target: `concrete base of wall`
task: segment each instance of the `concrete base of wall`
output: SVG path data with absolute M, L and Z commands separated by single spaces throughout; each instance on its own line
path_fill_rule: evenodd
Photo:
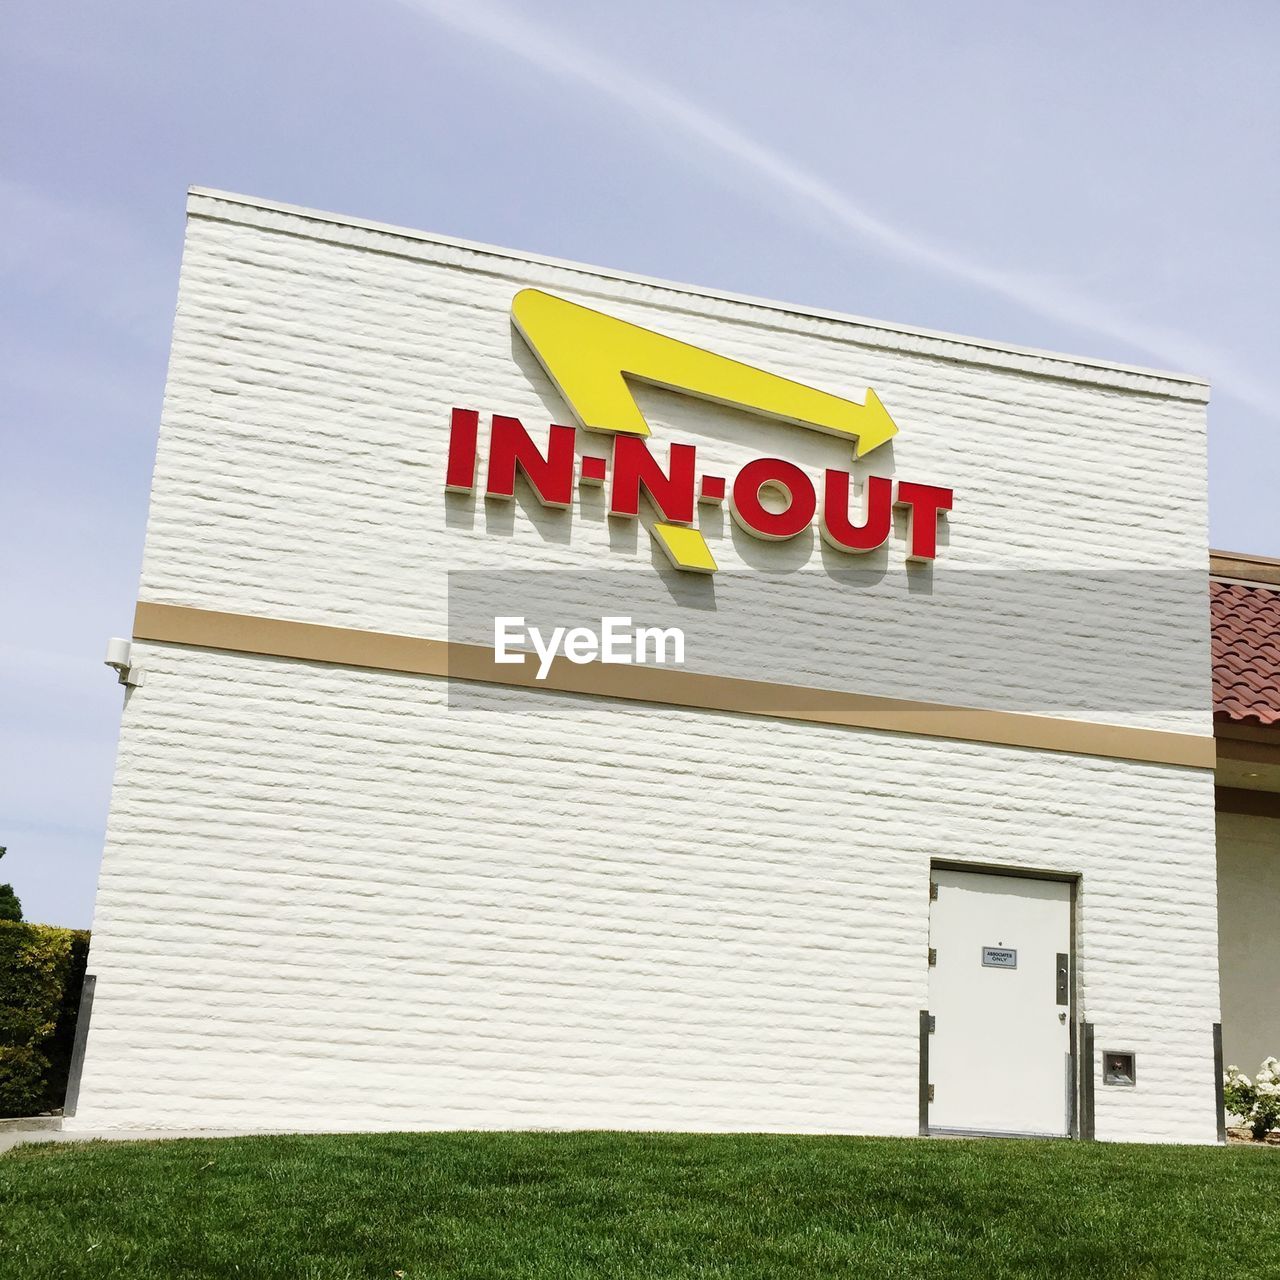
M 0 1119 L 0 1134 L 17 1131 L 43 1131 L 58 1130 L 62 1128 L 63 1120 L 61 1116 L 43 1116 Z

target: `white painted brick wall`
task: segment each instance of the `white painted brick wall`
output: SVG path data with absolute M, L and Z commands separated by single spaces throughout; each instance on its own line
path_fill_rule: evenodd
M 918 337 L 486 253 L 378 234 L 197 197 L 184 262 L 142 580 L 143 599 L 413 635 L 447 634 L 447 570 L 635 570 L 652 582 L 655 554 L 643 530 L 605 518 L 598 493 L 562 513 L 524 496 L 513 506 L 442 492 L 448 425 L 453 406 L 519 415 L 535 436 L 569 413 L 510 322 L 511 297 L 523 286 L 541 287 L 859 400 L 872 384 L 900 422 L 900 435 L 867 458 L 867 469 L 956 489 L 948 543 L 932 573 L 903 573 L 903 540 L 868 558 L 839 555 L 814 535 L 771 545 L 741 534 L 725 512 L 707 517 L 722 530 L 710 543 L 725 572 L 715 583 L 683 581 L 680 591 L 715 592 L 717 608 L 688 611 L 713 644 L 701 669 L 926 700 L 1210 733 L 1203 387 Z M 810 470 L 850 466 L 850 451 L 837 440 L 666 392 L 640 389 L 660 453 L 673 439 L 698 445 L 701 468 L 731 475 L 745 459 L 780 453 Z M 887 569 L 878 585 L 833 585 L 830 572 Z M 760 603 L 758 569 L 788 573 L 788 582 Z M 1077 574 L 1068 588 L 1044 599 L 1044 574 Z M 767 670 L 741 644 L 745 632 L 773 651 Z M 799 650 L 788 639 L 797 626 L 810 629 L 812 644 Z
M 323 1128 L 574 1126 L 914 1133 L 917 1119 L 917 1011 L 925 1006 L 929 859 L 940 857 L 1083 873 L 1079 945 L 1085 1009 L 1103 1042 L 1140 1050 L 1141 1088 L 1098 1091 L 1098 1136 L 1206 1141 L 1214 1136 L 1210 1027 L 1217 1015 L 1211 777 L 1192 771 L 648 706 L 494 689 L 486 706 L 449 707 L 443 681 L 151 645 L 139 646 L 148 682 L 129 697 L 93 946 L 98 995 L 76 1126 L 143 1124 Z
M 929 858 L 954 859 L 1082 874 L 1080 971 L 1099 1046 L 1140 1050 L 1140 1088 L 1098 1091 L 1098 1136 L 1209 1141 L 1213 1135 L 1210 1029 L 1218 1014 L 1212 776 L 1196 771 L 503 690 L 451 707 L 438 680 L 139 644 L 148 679 L 126 708 L 90 964 L 100 981 L 76 1127 L 146 1124 L 326 1128 L 544 1125 L 915 1132 L 917 1013 L 925 1004 Z M 507 319 L 514 289 L 533 283 L 841 393 L 875 385 L 903 429 L 879 467 L 957 490 L 950 542 L 930 579 L 890 572 L 872 593 L 851 597 L 831 578 L 814 651 L 749 672 L 868 692 L 1052 713 L 1090 674 L 1079 653 L 1091 643 L 1131 698 L 1104 708 L 1116 722 L 1208 732 L 1202 388 L 1172 380 L 915 335 L 196 196 L 184 264 L 141 588 L 145 600 L 434 637 L 446 635 L 449 569 L 628 568 L 654 582 L 651 550 L 582 505 L 569 514 L 444 498 L 444 441 L 452 405 L 519 414 L 535 432 L 567 413 Z M 977 655 L 961 574 L 1022 567 L 1110 571 L 1136 566 L 1152 571 L 1136 617 L 1093 611 L 1088 596 L 1062 601 L 1061 630 L 1011 622 Z M 747 456 L 779 452 L 811 467 L 848 465 L 835 442 L 659 392 L 643 393 L 657 441 L 686 440 L 727 471 Z M 724 535 L 712 547 L 728 569 L 826 569 L 817 541 L 770 548 Z M 719 584 L 722 634 L 703 666 L 731 672 L 750 600 Z M 811 604 L 785 605 L 786 626 L 757 611 L 750 625 L 782 637 Z M 907 642 L 923 630 L 937 639 L 935 662 Z M 901 568 L 901 543 L 879 564 Z

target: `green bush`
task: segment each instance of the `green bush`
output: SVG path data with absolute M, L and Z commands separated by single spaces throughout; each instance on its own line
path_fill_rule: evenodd
M 83 983 L 89 940 L 88 932 L 0 920 L 0 1117 L 25 1116 L 61 1108 L 64 1100 L 81 989 Z

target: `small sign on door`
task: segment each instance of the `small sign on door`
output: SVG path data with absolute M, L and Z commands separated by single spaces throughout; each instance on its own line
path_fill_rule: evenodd
M 998 947 L 983 947 L 982 952 L 982 967 L 993 967 L 1013 969 L 1017 969 L 1017 950 Z

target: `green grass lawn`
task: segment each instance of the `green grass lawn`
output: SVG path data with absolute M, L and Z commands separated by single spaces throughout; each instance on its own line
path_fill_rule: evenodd
M 1027 1276 L 1097 1280 L 1280 1277 L 1280 1151 L 999 1141 L 934 1141 L 755 1136 L 465 1133 L 286 1137 L 25 1146 L 0 1157 L 0 1275 L 26 1278 L 95 1276 L 160 1277 L 529 1277 L 928 1277 L 985 1280 Z

